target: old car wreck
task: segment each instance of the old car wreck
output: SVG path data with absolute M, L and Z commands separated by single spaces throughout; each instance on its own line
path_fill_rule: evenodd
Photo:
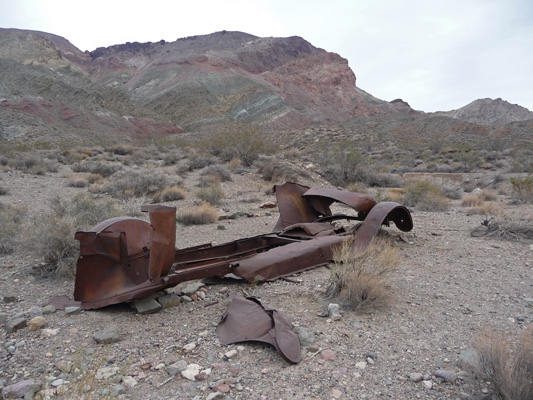
M 149 213 L 150 222 L 132 218 L 114 218 L 101 222 L 86 232 L 77 232 L 75 237 L 80 243 L 80 254 L 77 264 L 74 298 L 80 302 L 83 309 L 95 309 L 110 305 L 142 298 L 163 289 L 175 286 L 181 282 L 198 279 L 229 276 L 252 282 L 272 280 L 311 268 L 326 265 L 332 260 L 333 248 L 350 239 L 356 248 L 365 248 L 378 233 L 382 225 L 389 225 L 392 221 L 398 229 L 405 232 L 410 231 L 413 225 L 409 209 L 395 202 L 377 202 L 368 195 L 320 187 L 308 187 L 293 183 L 274 186 L 279 212 L 279 218 L 272 233 L 241 239 L 218 245 L 205 244 L 183 249 L 176 248 L 176 208 L 158 205 L 144 205 L 141 210 Z M 350 214 L 332 214 L 330 206 L 336 202 L 349 206 Z M 340 220 L 356 221 L 349 229 L 336 226 L 335 222 Z

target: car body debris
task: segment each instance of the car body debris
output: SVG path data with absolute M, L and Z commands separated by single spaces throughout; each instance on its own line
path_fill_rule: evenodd
M 80 255 L 77 262 L 74 299 L 80 302 L 83 309 L 95 309 L 110 305 L 142 298 L 163 289 L 172 287 L 182 282 L 198 279 L 230 276 L 252 282 L 269 281 L 315 267 L 326 265 L 331 261 L 334 248 L 348 240 L 352 241 L 354 247 L 361 249 L 366 247 L 378 233 L 382 225 L 389 225 L 392 221 L 399 230 L 406 232 L 414 227 L 409 210 L 404 206 L 395 202 L 376 202 L 371 196 L 329 188 L 305 186 L 290 182 L 274 187 L 280 216 L 272 233 L 245 238 L 214 246 L 210 243 L 182 249 L 175 248 L 176 232 L 176 208 L 158 205 L 144 205 L 141 210 L 149 213 L 150 223 L 136 218 L 112 218 L 98 224 L 89 231 L 76 233 L 75 237 L 80 243 Z M 332 214 L 330 207 L 332 203 L 342 203 L 351 209 L 350 214 Z M 341 220 L 355 221 L 355 225 L 347 229 L 334 223 Z

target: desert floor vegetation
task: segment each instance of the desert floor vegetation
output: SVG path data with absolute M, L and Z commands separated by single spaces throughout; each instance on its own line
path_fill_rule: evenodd
M 188 225 L 199 225 L 210 224 L 214 223 L 218 221 L 219 213 L 217 209 L 210 204 L 206 202 L 201 204 L 201 205 L 186 209 L 180 210 L 177 214 L 176 218 L 177 222 L 187 226 Z
M 388 288 L 390 276 L 400 265 L 401 259 L 399 251 L 386 239 L 382 237 L 375 239 L 364 251 L 354 248 L 352 242 L 346 241 L 333 252 L 334 263 L 331 268 L 331 275 L 327 293 L 330 298 L 340 301 L 345 307 L 355 309 L 372 306 L 377 307 L 382 306 L 390 296 Z

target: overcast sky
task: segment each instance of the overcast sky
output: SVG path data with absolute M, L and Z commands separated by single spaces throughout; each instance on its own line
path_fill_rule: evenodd
M 81 50 L 93 50 L 98 47 L 137 41 L 141 42 L 162 40 L 172 41 L 183 37 L 206 34 L 221 30 L 240 31 L 263 37 L 301 36 L 315 46 L 337 53 L 346 58 L 357 77 L 357 86 L 377 97 L 389 101 L 400 97 L 416 109 L 426 111 L 450 110 L 461 107 L 478 98 L 500 98 L 533 110 L 533 0 L 246 0 L 96 0 L 86 1 L 64 0 L 0 0 L 0 27 L 39 30 L 63 36 Z

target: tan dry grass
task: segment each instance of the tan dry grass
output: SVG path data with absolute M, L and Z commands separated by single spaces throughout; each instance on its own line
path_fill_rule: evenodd
M 400 254 L 398 249 L 394 247 L 386 239 L 376 238 L 364 251 L 353 249 L 351 241 L 346 241 L 334 251 L 334 259 L 328 291 L 329 297 L 337 299 L 346 306 L 350 308 L 361 308 L 371 304 L 375 306 L 381 305 L 388 299 L 389 295 L 387 288 L 389 275 L 396 270 L 400 262 Z
M 502 334 L 497 333 L 490 329 L 485 330 L 477 338 L 475 345 L 477 357 L 475 368 L 476 372 L 483 378 L 491 382 L 493 387 L 493 395 L 503 400 L 533 400 L 533 326 L 529 326 L 522 334 L 516 346 L 512 349 L 507 338 Z
M 152 199 L 153 203 L 157 203 L 164 202 L 180 200 L 185 198 L 187 193 L 186 190 L 178 186 L 171 186 L 158 191 L 154 195 Z
M 208 203 L 204 203 L 199 206 L 189 209 L 183 210 L 178 213 L 176 217 L 176 221 L 184 225 L 200 225 L 214 223 L 218 220 L 218 213 L 217 209 Z

